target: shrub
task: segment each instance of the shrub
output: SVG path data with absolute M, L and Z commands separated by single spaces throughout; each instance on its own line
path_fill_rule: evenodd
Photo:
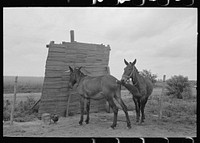
M 10 119 L 10 112 L 8 110 L 4 110 L 6 111 L 3 111 L 3 120 L 5 121 L 9 121 Z
M 176 75 L 172 77 L 166 81 L 167 85 L 166 88 L 167 90 L 166 95 L 171 95 L 178 98 L 178 99 L 182 99 L 183 97 L 186 98 L 190 98 L 192 95 L 190 84 L 188 80 L 188 77 L 185 77 L 181 75 L 177 76 Z
M 3 106 L 3 120 L 6 121 L 10 120 L 11 104 L 9 100 L 6 100 L 2 103 L 4 103 Z
M 17 104 L 16 104 L 15 108 L 14 117 L 14 121 L 22 122 L 29 121 L 33 120 L 35 117 L 34 113 L 33 115 L 30 109 L 31 109 L 32 105 L 33 106 L 36 101 L 33 97 L 27 97 L 27 100 L 25 101 L 21 101 Z M 10 120 L 11 106 L 9 101 L 5 101 L 4 106 L 3 116 L 3 120 L 6 121 Z

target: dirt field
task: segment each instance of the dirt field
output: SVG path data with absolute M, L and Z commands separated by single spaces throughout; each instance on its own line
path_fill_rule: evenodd
M 135 114 L 134 105 L 130 95 L 127 95 L 127 93 L 122 93 L 124 102 L 130 110 L 134 110 L 129 112 L 132 128 L 127 130 L 126 125 L 124 112 L 120 110 L 118 116 L 118 125 L 114 130 L 110 128 L 113 118 L 113 113 L 108 113 L 104 112 L 98 113 L 90 113 L 90 123 L 86 124 L 84 123 L 81 127 L 78 123 L 80 118 L 79 114 L 65 118 L 63 117 L 60 118 L 57 124 L 45 125 L 41 120 L 37 120 L 30 122 L 14 122 L 14 126 L 10 126 L 9 121 L 4 122 L 3 127 L 3 136 L 22 137 L 186 137 L 184 136 L 196 137 L 196 114 L 190 112 L 192 111 L 196 112 L 195 108 L 196 106 L 196 99 L 188 101 L 176 100 L 176 101 L 167 99 L 169 98 L 164 99 L 166 108 L 164 110 L 163 119 L 161 120 L 158 119 L 158 104 L 157 97 L 160 93 L 161 89 L 157 89 L 153 92 L 152 96 L 148 102 L 145 111 L 146 118 L 144 124 L 140 125 L 135 122 Z M 38 99 L 41 94 L 36 94 Z M 17 97 L 23 98 L 22 95 Z M 6 96 L 4 96 L 5 101 Z M 188 110 L 186 113 L 186 108 Z
M 9 126 L 9 122 L 5 122 L 3 128 L 3 136 L 32 137 L 183 137 L 187 136 L 196 137 L 196 125 L 192 125 L 183 123 L 178 123 L 170 122 L 170 119 L 168 119 L 165 116 L 162 121 L 158 120 L 158 117 L 155 115 L 146 114 L 146 120 L 144 124 L 140 125 L 135 122 L 135 113 L 129 111 L 132 127 L 131 129 L 127 129 L 126 126 L 125 117 L 123 112 L 119 110 L 118 121 L 118 125 L 114 130 L 109 127 L 112 123 L 113 113 L 90 113 L 90 124 L 84 124 L 81 126 L 78 124 L 79 120 L 79 115 L 72 116 L 67 118 L 60 118 L 57 124 L 46 125 L 40 120 L 29 122 L 20 123 L 14 122 L 14 126 Z

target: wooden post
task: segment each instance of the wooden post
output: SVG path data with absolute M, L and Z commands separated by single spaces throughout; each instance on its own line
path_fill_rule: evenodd
M 163 98 L 165 86 L 165 81 L 166 75 L 163 75 L 163 79 L 162 90 L 160 97 L 159 104 L 160 108 L 159 115 L 159 119 L 162 119 L 162 112 L 163 108 L 162 110 L 163 106 L 162 108 L 163 100 Z
M 10 122 L 11 120 L 10 124 L 13 125 L 13 118 L 15 106 L 16 99 L 17 87 L 17 82 L 18 76 L 16 76 L 15 79 L 14 90 L 14 94 L 12 107 L 10 117 Z
M 66 116 L 67 118 L 69 115 L 69 108 L 70 104 L 71 94 L 67 95 L 69 96 L 68 99 L 67 103 Z
M 74 42 L 74 30 L 70 30 L 70 36 L 71 38 L 70 37 L 71 42 Z

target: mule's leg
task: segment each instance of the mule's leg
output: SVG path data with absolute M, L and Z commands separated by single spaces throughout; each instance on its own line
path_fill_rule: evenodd
M 116 94 L 115 98 L 121 106 L 123 111 L 124 111 L 125 115 L 126 115 L 127 125 L 128 128 L 131 128 L 131 125 L 128 113 L 127 109 L 128 110 L 126 105 L 125 105 L 123 101 L 119 95 L 117 96 Z
M 144 110 L 145 106 L 147 102 L 148 98 L 144 98 L 146 99 L 141 100 L 141 115 L 142 113 L 141 119 L 141 123 L 144 122 L 145 117 Z
M 138 100 L 133 97 L 133 100 L 135 104 L 136 118 L 136 122 L 139 122 L 139 117 L 140 119 L 139 113 L 140 115 L 139 111 L 140 113 L 139 106 L 137 101 Z
M 110 98 L 106 100 L 108 101 L 108 102 L 113 111 L 114 114 L 113 123 L 111 126 L 111 128 L 115 129 L 114 128 L 116 127 L 117 123 L 117 121 L 118 109 L 112 98 Z
M 146 104 L 148 100 L 148 97 L 145 101 L 144 106 L 144 110 L 146 105 Z M 144 120 L 145 118 L 145 114 L 143 114 Z
M 81 95 L 80 100 L 80 108 L 81 114 L 79 124 L 82 125 L 84 112 L 84 99 Z
M 85 121 L 87 125 L 89 122 L 89 117 L 90 103 L 90 99 L 85 100 L 88 101 L 86 103 L 86 107 L 87 117 Z
M 140 119 L 141 106 L 141 100 L 139 99 L 137 99 L 138 109 L 138 118 Z

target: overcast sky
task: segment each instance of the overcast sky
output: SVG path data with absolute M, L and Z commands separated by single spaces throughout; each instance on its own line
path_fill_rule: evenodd
M 137 58 L 136 66 L 140 72 L 144 69 L 151 70 L 151 72 L 158 75 L 158 79 L 161 79 L 164 74 L 169 78 L 174 75 L 181 75 L 188 76 L 189 79 L 197 79 L 197 9 L 193 8 L 107 8 L 99 7 L 101 8 L 60 8 L 3 8 L 3 69 L 4 75 L 21 76 L 44 76 L 45 72 L 45 66 L 48 50 L 45 46 L 51 41 L 55 41 L 55 43 L 60 43 L 63 41 L 70 41 L 69 30 L 75 30 L 75 40 L 79 42 L 92 43 L 108 45 L 111 47 L 109 64 L 111 72 L 111 74 L 120 79 L 125 65 L 123 61 L 124 57 L 128 61 L 132 61 Z

